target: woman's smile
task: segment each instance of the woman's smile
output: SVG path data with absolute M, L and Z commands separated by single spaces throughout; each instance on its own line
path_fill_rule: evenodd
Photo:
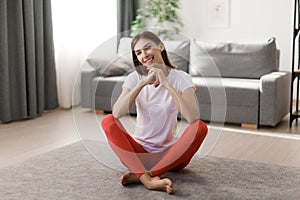
M 153 60 L 154 60 L 154 56 L 147 56 L 147 57 L 143 59 L 143 63 L 148 65 L 152 64 Z

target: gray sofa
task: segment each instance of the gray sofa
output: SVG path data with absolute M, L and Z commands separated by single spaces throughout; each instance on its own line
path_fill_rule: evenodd
M 270 126 L 276 126 L 289 112 L 290 72 L 279 71 L 279 51 L 276 47 L 276 42 L 275 38 L 271 38 L 267 41 L 246 43 L 238 42 L 213 42 L 201 41 L 194 39 L 188 39 L 168 41 L 164 42 L 172 63 L 177 66 L 179 70 L 183 70 L 190 74 L 196 86 L 196 94 L 198 101 L 200 110 L 200 114 L 199 118 L 205 121 L 245 124 L 250 124 L 256 127 L 263 125 Z M 133 72 L 130 47 L 131 38 L 122 38 L 118 44 L 114 41 L 108 41 L 104 44 L 98 47 L 88 58 L 84 64 L 80 72 L 81 80 L 81 107 L 110 112 L 114 103 L 121 91 L 121 86 L 125 79 L 127 74 Z M 135 107 L 130 108 L 130 113 L 135 113 Z

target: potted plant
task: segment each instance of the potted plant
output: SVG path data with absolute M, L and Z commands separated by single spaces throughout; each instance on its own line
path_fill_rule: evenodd
M 165 39 L 171 39 L 173 34 L 179 34 L 183 25 L 183 24 L 177 14 L 177 10 L 180 9 L 180 0 L 147 0 L 144 5 L 144 7 L 137 9 L 137 15 L 131 26 L 131 35 L 133 36 L 139 32 L 144 30 L 152 24 L 153 29 L 154 27 L 154 32 L 161 37 Z

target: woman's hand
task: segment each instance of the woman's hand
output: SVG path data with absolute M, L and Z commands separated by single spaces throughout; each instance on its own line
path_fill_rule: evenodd
M 167 76 L 168 70 L 167 66 L 159 64 L 153 64 L 151 67 L 150 71 L 149 69 L 149 74 L 155 74 L 156 79 L 154 83 L 153 83 L 155 87 L 159 86 L 160 84 L 163 85 L 167 84 L 168 82 Z
M 151 72 L 149 71 L 145 81 L 146 84 L 154 84 L 155 83 L 157 79 L 157 75 L 153 72 Z
M 154 64 L 149 71 L 150 72 L 155 74 L 157 78 L 155 83 L 153 84 L 159 84 L 165 87 L 168 91 L 171 96 L 172 96 L 177 108 L 181 113 L 186 120 L 190 123 L 192 123 L 198 119 L 199 112 L 195 95 L 195 88 L 191 87 L 184 90 L 183 93 L 180 93 L 175 90 L 170 83 L 167 77 L 169 72 L 169 68 L 168 67 L 164 65 Z

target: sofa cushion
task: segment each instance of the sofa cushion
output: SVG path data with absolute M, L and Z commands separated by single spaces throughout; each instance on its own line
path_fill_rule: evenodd
M 101 110 L 110 111 L 112 111 L 112 108 L 114 104 L 118 98 L 121 93 L 123 84 L 126 79 L 126 76 L 115 76 L 113 77 L 95 77 L 92 81 L 92 91 L 94 91 L 93 101 L 94 103 L 93 107 L 97 109 L 97 108 L 101 108 Z M 130 109 L 130 113 L 135 114 L 136 112 L 136 108 L 134 103 L 133 105 Z
M 196 87 L 196 96 L 199 104 L 200 112 L 200 118 L 204 120 L 222 122 L 226 121 L 232 123 L 247 123 L 256 124 L 258 123 L 259 103 L 259 92 L 260 80 L 256 79 L 227 78 L 211 77 L 193 77 L 192 80 Z
M 132 38 L 124 37 L 122 39 L 121 37 L 118 47 L 117 52 L 118 56 L 119 56 L 125 59 L 129 62 L 132 62 L 131 49 L 131 44 Z
M 278 54 L 276 47 L 275 38 L 270 38 L 267 42 L 253 43 L 243 43 L 221 42 L 205 42 L 194 39 L 191 43 L 189 73 L 193 76 L 220 76 L 225 77 L 248 78 L 258 78 L 266 74 L 278 70 L 278 62 L 277 58 Z
M 122 58 L 118 58 L 114 60 L 110 60 L 96 57 L 97 58 L 88 58 L 87 61 L 90 65 L 91 66 L 95 68 L 100 76 L 108 77 L 113 76 L 121 76 L 129 73 L 133 71 L 134 69 L 131 63 L 126 60 Z
M 224 101 L 227 101 L 226 105 L 243 106 L 252 106 L 258 104 L 258 97 L 260 84 L 260 80 L 256 79 L 229 78 L 209 77 L 193 77 L 192 80 L 195 85 L 197 90 L 196 92 L 198 96 L 198 100 L 200 104 L 204 103 L 205 104 L 211 104 L 212 102 L 215 104 L 220 104 L 220 105 L 224 104 Z
M 177 69 L 182 70 L 186 72 L 188 72 L 189 59 L 190 47 L 190 41 L 188 40 L 183 40 L 181 41 L 165 41 L 164 44 L 166 49 L 168 53 L 168 57 L 169 57 L 171 63 L 177 67 Z
M 169 58 L 172 64 L 176 66 L 178 70 L 179 69 L 188 72 L 189 59 L 190 41 L 188 40 L 177 40 L 179 41 L 173 40 L 175 41 L 163 41 L 163 42 L 168 53 Z M 129 38 L 125 37 L 120 39 L 120 41 L 118 49 L 118 55 L 128 61 L 132 62 L 131 49 L 131 42 L 132 38 Z

